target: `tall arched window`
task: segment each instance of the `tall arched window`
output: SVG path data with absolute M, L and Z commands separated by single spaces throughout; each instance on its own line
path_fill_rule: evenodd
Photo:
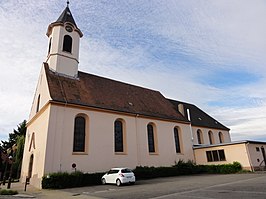
M 198 144 L 203 144 L 203 140 L 202 133 L 200 129 L 198 129 L 197 132 L 197 136 Z
M 147 127 L 148 143 L 148 149 L 150 153 L 154 153 L 155 151 L 155 139 L 154 132 L 154 128 L 152 124 L 148 124 Z
M 222 132 L 219 132 L 218 137 L 219 135 L 219 142 L 222 143 L 224 142 L 224 137 Z
M 174 135 L 175 143 L 176 153 L 181 153 L 180 138 L 179 132 L 177 127 L 175 127 L 174 130 Z
M 213 134 L 210 130 L 208 133 L 209 138 L 209 142 L 210 144 L 214 144 L 214 141 Z
M 115 152 L 124 152 L 124 146 L 123 139 L 124 141 L 123 134 L 123 122 L 119 120 L 116 120 L 114 124 L 114 130 L 115 146 Z
M 37 103 L 36 110 L 36 114 L 39 110 L 40 102 L 40 95 L 38 95 Z
M 71 53 L 72 51 L 72 40 L 71 36 L 67 35 L 64 36 L 63 45 L 63 51 L 65 51 Z
M 85 131 L 86 119 L 82 116 L 78 116 L 75 118 L 74 131 L 74 137 L 73 152 L 85 152 Z

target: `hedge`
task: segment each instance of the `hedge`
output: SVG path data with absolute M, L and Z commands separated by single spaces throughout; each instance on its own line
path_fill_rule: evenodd
M 1 190 L 0 191 L 0 195 L 14 195 L 18 194 L 18 191 L 14 190 L 10 190 L 5 189 Z
M 76 172 L 71 173 L 63 172 L 53 173 L 43 177 L 42 182 L 42 188 L 47 189 L 59 189 L 77 187 L 94 185 L 98 185 L 101 184 L 101 177 L 105 174 L 103 173 L 93 173 L 91 174 L 87 173 L 83 173 L 78 171 Z
M 242 170 L 241 163 L 235 162 L 232 164 L 210 165 L 197 165 L 191 161 L 186 162 L 180 161 L 171 167 L 144 167 L 140 166 L 136 168 L 133 172 L 135 173 L 136 179 L 140 180 L 143 179 L 148 179 L 162 177 L 166 177 L 183 175 L 198 174 L 204 173 L 215 174 L 225 174 L 236 173 Z M 53 173 L 43 177 L 42 182 L 42 188 L 47 189 L 59 189 L 77 187 L 95 185 L 101 184 L 101 178 L 105 173 L 93 173 L 91 174 L 87 173 L 83 173 L 78 171 L 71 173 L 63 172 Z

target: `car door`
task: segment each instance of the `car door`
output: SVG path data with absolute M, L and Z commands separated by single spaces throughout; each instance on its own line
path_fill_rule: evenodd
M 107 173 L 106 178 L 106 183 L 116 183 L 117 174 L 119 170 L 113 169 L 112 169 Z

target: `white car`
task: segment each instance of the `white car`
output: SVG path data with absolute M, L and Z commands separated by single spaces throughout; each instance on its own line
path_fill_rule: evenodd
M 113 168 L 107 172 L 102 178 L 102 180 L 101 178 L 102 184 L 109 184 L 107 183 L 113 184 L 117 184 L 115 185 L 119 186 L 126 183 L 133 184 L 135 183 L 135 176 L 133 172 L 130 169 L 126 168 Z

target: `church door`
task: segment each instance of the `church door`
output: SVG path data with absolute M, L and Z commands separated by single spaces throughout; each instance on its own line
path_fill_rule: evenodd
M 30 158 L 29 166 L 28 173 L 28 178 L 31 178 L 32 176 L 33 160 L 34 158 L 33 153 Z

